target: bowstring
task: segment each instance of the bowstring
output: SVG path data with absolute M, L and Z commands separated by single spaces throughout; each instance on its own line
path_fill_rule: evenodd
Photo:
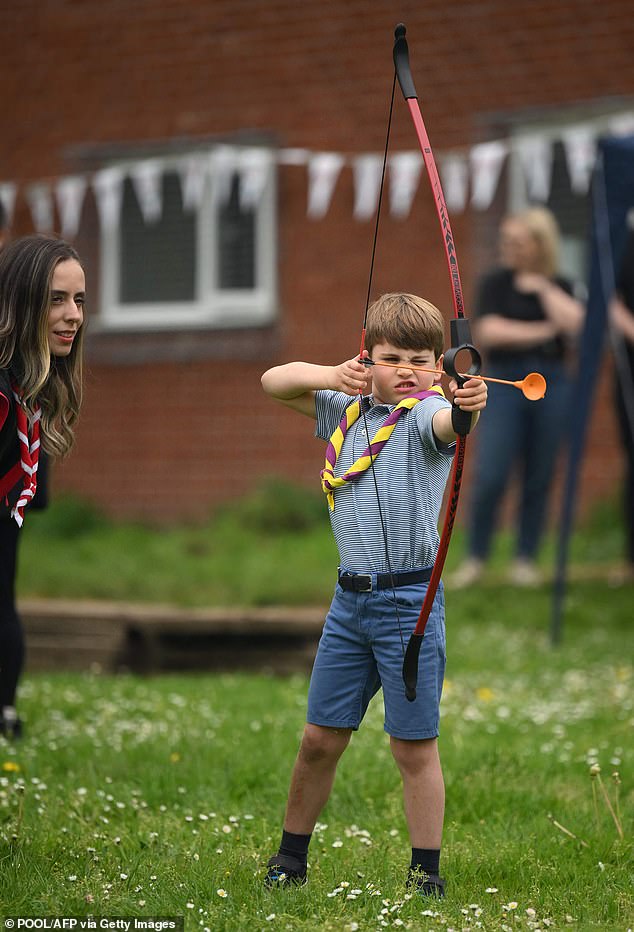
M 392 88 L 382 167 L 370 265 L 359 356 L 362 360 L 365 345 L 365 336 L 372 286 L 382 202 L 383 196 L 394 102 L 397 76 L 395 69 Z M 402 655 L 405 656 L 405 645 L 390 556 L 386 525 L 380 498 L 378 484 L 374 463 L 375 457 L 370 450 L 370 467 L 375 493 L 380 526 L 382 534 L 387 569 L 394 601 Z M 366 413 L 363 403 L 363 394 L 361 389 L 359 401 L 368 446 L 371 442 Z

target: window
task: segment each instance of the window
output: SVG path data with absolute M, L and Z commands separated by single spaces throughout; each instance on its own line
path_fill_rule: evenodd
M 154 213 L 149 215 L 135 184 L 135 163 L 119 164 L 122 173 L 119 220 L 102 233 L 102 285 L 100 322 L 104 329 L 179 329 L 195 327 L 237 328 L 260 325 L 274 318 L 276 310 L 276 190 L 275 161 L 272 151 L 261 148 L 256 150 L 231 150 L 237 153 L 233 162 L 215 160 L 214 153 L 198 154 L 199 164 L 206 166 L 194 208 L 183 203 L 183 157 L 161 159 L 160 176 L 155 180 L 157 193 Z M 247 176 L 248 166 L 240 152 L 256 152 L 258 177 L 255 196 Z

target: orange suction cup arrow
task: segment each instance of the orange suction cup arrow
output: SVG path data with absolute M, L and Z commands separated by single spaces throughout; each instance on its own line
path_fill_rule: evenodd
M 520 389 L 524 395 L 529 400 L 534 401 L 542 399 L 545 395 L 547 385 L 544 376 L 536 372 L 528 374 L 523 380 L 514 381 L 481 376 L 480 375 L 470 376 L 473 378 L 480 378 L 485 381 L 510 385 Z
M 466 373 L 464 374 L 466 378 L 477 378 L 484 381 L 513 386 L 521 390 L 525 397 L 529 400 L 534 401 L 542 399 L 545 395 L 547 386 L 544 376 L 536 372 L 529 373 L 523 380 L 515 381 L 483 376 L 479 374 L 473 375 Z M 402 364 L 398 365 L 390 363 L 380 362 L 375 362 L 367 359 L 363 359 L 364 364 L 394 368 L 402 368 L 419 371 L 423 371 L 438 375 L 438 371 L 434 369 L 412 365 Z

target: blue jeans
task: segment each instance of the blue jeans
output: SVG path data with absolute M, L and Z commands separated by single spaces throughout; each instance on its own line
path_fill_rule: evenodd
M 439 708 L 446 662 L 444 594 L 442 582 L 439 586 L 426 627 L 419 658 L 417 696 L 414 702 L 407 701 L 402 677 L 403 647 L 401 632 L 405 646 L 416 624 L 427 588 L 427 583 L 400 587 L 395 589 L 401 630 L 400 634 L 392 589 L 360 593 L 345 591 L 337 584 L 323 630 L 313 668 L 309 690 L 307 722 L 325 727 L 358 729 L 372 697 L 382 688 L 385 712 L 384 729 L 391 736 L 406 740 L 419 740 L 437 737 L 439 728 Z
M 544 400 L 528 401 L 520 391 L 510 387 L 491 385 L 487 406 L 474 434 L 475 460 L 471 484 L 471 509 L 468 540 L 470 556 L 485 560 L 489 554 L 501 502 L 512 474 L 519 473 L 520 492 L 516 550 L 517 557 L 535 559 L 543 535 L 549 495 L 561 440 L 567 429 L 569 407 L 572 398 L 570 381 L 561 362 L 545 362 L 541 359 L 535 362 L 534 369 L 542 372 L 547 380 L 547 390 Z M 510 362 L 489 367 L 486 373 L 494 377 L 515 380 L 523 378 L 529 371 L 517 372 L 517 363 Z

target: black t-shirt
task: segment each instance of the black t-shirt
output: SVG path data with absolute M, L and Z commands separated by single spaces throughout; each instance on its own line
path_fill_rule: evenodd
M 20 451 L 17 433 L 17 425 L 14 401 L 9 373 L 7 370 L 0 370 L 0 422 L 0 489 L 3 493 L 0 497 L 0 515 L 4 515 L 17 496 L 14 491 L 19 492 L 18 482 L 21 482 L 21 475 L 16 477 L 10 488 L 7 485 L 9 474 L 13 475 L 16 465 L 20 460 Z
M 479 317 L 494 314 L 513 320 L 527 322 L 546 320 L 546 316 L 537 293 L 526 293 L 518 291 L 513 285 L 514 273 L 511 269 L 501 268 L 493 271 L 485 276 L 480 283 L 476 297 L 474 316 Z M 529 349 L 509 349 L 497 348 L 488 352 L 490 361 L 506 361 L 511 357 L 515 358 L 529 356 L 533 359 L 541 357 L 553 360 L 564 359 L 565 345 L 562 337 L 555 337 Z M 572 295 L 573 289 L 570 281 L 558 276 L 552 280 L 568 294 Z
M 0 398 L 0 477 L 6 473 L 19 459 L 19 445 L 17 435 L 17 426 L 14 400 L 12 392 L 10 377 L 8 371 L 0 369 L 0 394 L 4 398 Z

